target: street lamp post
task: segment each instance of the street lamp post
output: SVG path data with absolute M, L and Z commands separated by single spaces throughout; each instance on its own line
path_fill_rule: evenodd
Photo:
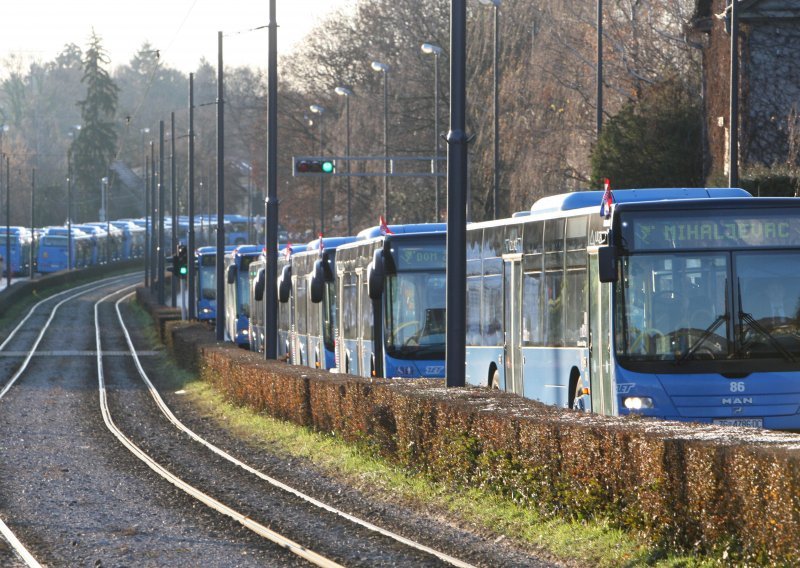
M 345 97 L 346 129 L 346 141 L 345 152 L 347 172 L 346 184 L 347 200 L 347 234 L 352 236 L 351 209 L 351 180 L 350 176 L 351 170 L 349 156 L 350 158 L 350 136 L 351 132 L 350 127 L 350 98 L 353 94 L 351 90 L 345 87 L 335 87 L 335 94 Z
M 493 167 L 494 171 L 493 182 L 492 205 L 493 217 L 495 220 L 498 216 L 499 167 L 499 95 L 498 91 L 499 85 L 499 7 L 502 0 L 479 0 L 481 4 L 493 6 L 494 10 L 494 44 L 493 67 L 493 111 L 494 129 L 493 140 L 494 148 Z
M 10 237 L 10 162 L 9 157 L 2 152 L 2 140 L 4 132 L 8 131 L 9 127 L 6 123 L 0 126 L 0 183 L 2 180 L 2 165 L 5 161 L 6 187 L 6 227 L 5 250 L 5 266 L 7 282 L 7 288 L 11 287 L 11 265 L 10 250 L 11 246 Z M 2 268 L 0 268 L 0 277 L 2 274 Z
M 436 222 L 440 222 L 440 206 L 439 202 L 440 194 L 440 177 L 438 176 L 439 162 L 439 153 L 440 149 L 439 142 L 439 57 L 442 52 L 442 48 L 438 45 L 427 43 L 423 43 L 421 49 L 423 53 L 434 55 L 434 152 L 435 158 L 432 170 L 435 175 L 435 214 L 434 218 Z
M 100 221 L 106 221 L 106 227 L 105 252 L 105 259 L 106 263 L 110 263 L 110 241 L 111 237 L 110 228 L 110 224 L 108 212 L 108 177 L 103 177 L 101 180 L 101 208 Z
M 144 199 L 145 238 L 144 255 L 144 276 L 145 286 L 149 286 L 150 280 L 149 249 L 151 236 L 149 219 L 150 215 L 149 166 L 146 141 L 146 136 L 150 131 L 149 127 L 141 128 L 143 160 L 142 168 Z
M 78 124 L 71 127 L 67 135 L 72 139 L 67 154 L 67 191 L 68 202 L 67 217 L 68 239 L 68 270 L 74 269 L 73 246 L 72 223 L 72 184 L 73 180 L 71 164 L 72 148 L 72 143 L 74 142 L 76 134 L 75 133 L 81 131 L 82 125 Z
M 324 153 L 324 141 L 323 136 L 324 136 L 322 116 L 326 110 L 320 105 L 312 104 L 309 108 L 312 113 L 319 115 L 319 152 L 321 157 Z M 320 233 L 323 234 L 325 230 L 324 225 L 324 176 L 319 176 L 319 194 L 320 216 Z
M 384 217 L 388 223 L 389 215 L 388 197 L 389 189 L 389 165 L 388 142 L 388 86 L 389 66 L 383 63 L 374 60 L 371 64 L 372 70 L 383 73 L 383 79 L 384 119 L 384 134 L 383 138 L 384 152 L 384 191 L 383 202 Z

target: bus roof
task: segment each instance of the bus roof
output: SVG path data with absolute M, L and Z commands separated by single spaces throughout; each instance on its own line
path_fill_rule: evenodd
M 238 257 L 245 256 L 256 256 L 262 253 L 265 249 L 265 245 L 242 244 L 244 245 L 239 245 L 232 251 L 233 255 Z
M 352 236 L 347 236 L 345 237 L 324 237 L 321 239 L 318 238 L 307 243 L 306 247 L 306 251 L 318 251 L 320 247 L 320 239 L 322 242 L 324 249 L 334 249 L 339 246 L 356 240 L 356 237 Z
M 392 234 L 426 233 L 435 232 L 446 232 L 447 227 L 446 223 L 420 223 L 418 224 L 390 225 L 388 227 Z M 376 237 L 382 236 L 381 226 L 370 227 L 359 232 L 357 236 L 357 240 L 364 240 Z
M 666 201 L 690 199 L 725 198 L 743 198 L 752 197 L 751 193 L 739 188 L 644 188 L 640 189 L 613 190 L 614 203 L 626 203 L 650 201 Z M 577 192 L 546 196 L 536 201 L 531 208 L 531 213 L 547 213 L 572 210 L 600 206 L 604 191 L 579 191 Z
M 203 246 L 196 249 L 195 255 L 198 256 L 203 255 L 216 254 L 217 247 L 213 245 L 208 246 Z M 236 245 L 225 245 L 224 249 L 225 253 L 230 252 L 236 248 Z
M 279 254 L 285 254 L 287 246 L 290 249 L 290 253 L 294 254 L 305 251 L 308 245 L 304 244 L 294 244 L 289 243 L 285 244 L 279 244 Z

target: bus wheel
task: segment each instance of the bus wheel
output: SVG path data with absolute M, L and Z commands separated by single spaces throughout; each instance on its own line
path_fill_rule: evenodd
M 494 366 L 491 366 L 489 374 L 489 387 L 493 390 L 500 390 L 500 374 L 498 369 Z

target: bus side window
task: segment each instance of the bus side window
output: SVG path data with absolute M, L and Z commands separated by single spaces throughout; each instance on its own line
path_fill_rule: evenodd
M 466 323 L 466 341 L 467 345 L 479 346 L 483 344 L 480 333 L 481 313 L 481 286 L 482 278 L 480 277 L 468 277 L 467 282 Z
M 498 274 L 484 277 L 483 284 L 483 316 L 482 320 L 484 326 L 482 335 L 483 339 L 483 344 L 495 346 L 503 344 L 503 325 L 502 321 L 503 313 L 503 282 L 502 275 Z
M 526 272 L 523 276 L 523 320 L 522 339 L 524 345 L 542 345 L 541 320 L 541 307 L 540 303 L 541 289 L 541 272 Z

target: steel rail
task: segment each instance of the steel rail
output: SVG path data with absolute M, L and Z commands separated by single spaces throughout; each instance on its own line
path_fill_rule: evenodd
M 115 305 L 118 318 L 132 357 L 140 376 L 159 409 L 174 426 L 217 455 L 234 464 L 262 480 L 303 500 L 308 503 L 378 534 L 392 539 L 405 545 L 436 557 L 443 561 L 460 568 L 473 568 L 470 564 L 378 526 L 328 505 L 285 484 L 267 475 L 232 456 L 203 438 L 183 424 L 171 411 L 149 379 L 141 364 L 127 328 L 125 324 L 119 307 L 120 303 L 129 298 L 133 294 L 129 294 L 117 301 Z
M 14 329 L 0 346 L 1 352 L 9 342 L 31 317 L 38 308 L 46 302 L 71 293 L 68 297 L 59 302 L 52 308 L 51 313 L 33 345 L 28 351 L 22 366 L 18 371 L 0 392 L 0 400 L 9 391 L 11 387 L 26 369 L 37 348 L 60 306 L 66 302 L 98 289 L 126 278 L 127 277 L 114 277 L 103 280 L 101 284 L 94 282 L 89 283 L 57 293 L 36 303 Z M 11 547 L 29 568 L 41 568 L 41 565 L 16 536 L 4 521 L 0 517 L 0 533 L 4 537 Z M 87 288 L 79 292 L 82 288 Z
M 288 550 L 317 566 L 328 568 L 336 568 L 342 566 L 331 560 L 308 549 L 242 514 L 186 482 L 172 473 L 153 459 L 126 436 L 114 423 L 108 405 L 103 367 L 103 359 L 99 318 L 99 307 L 101 303 L 116 295 L 124 292 L 128 288 L 124 288 L 99 299 L 94 307 L 94 317 L 96 332 L 97 365 L 100 408 L 105 424 L 115 437 L 134 455 L 147 465 L 150 469 L 175 486 L 209 507 L 235 520 L 255 533 Z M 135 359 L 139 367 L 138 358 Z
M 132 275 L 110 277 L 101 281 L 101 285 L 97 286 L 97 282 L 91 282 L 62 291 L 41 300 L 31 307 L 28 313 L 18 324 L 0 345 L 0 352 L 4 349 L 9 341 L 11 340 L 38 308 L 45 303 L 56 298 L 87 287 L 94 286 L 92 289 L 83 292 L 88 292 L 103 286 L 132 277 Z M 77 297 L 82 294 L 76 294 L 75 296 L 71 296 L 70 299 Z

